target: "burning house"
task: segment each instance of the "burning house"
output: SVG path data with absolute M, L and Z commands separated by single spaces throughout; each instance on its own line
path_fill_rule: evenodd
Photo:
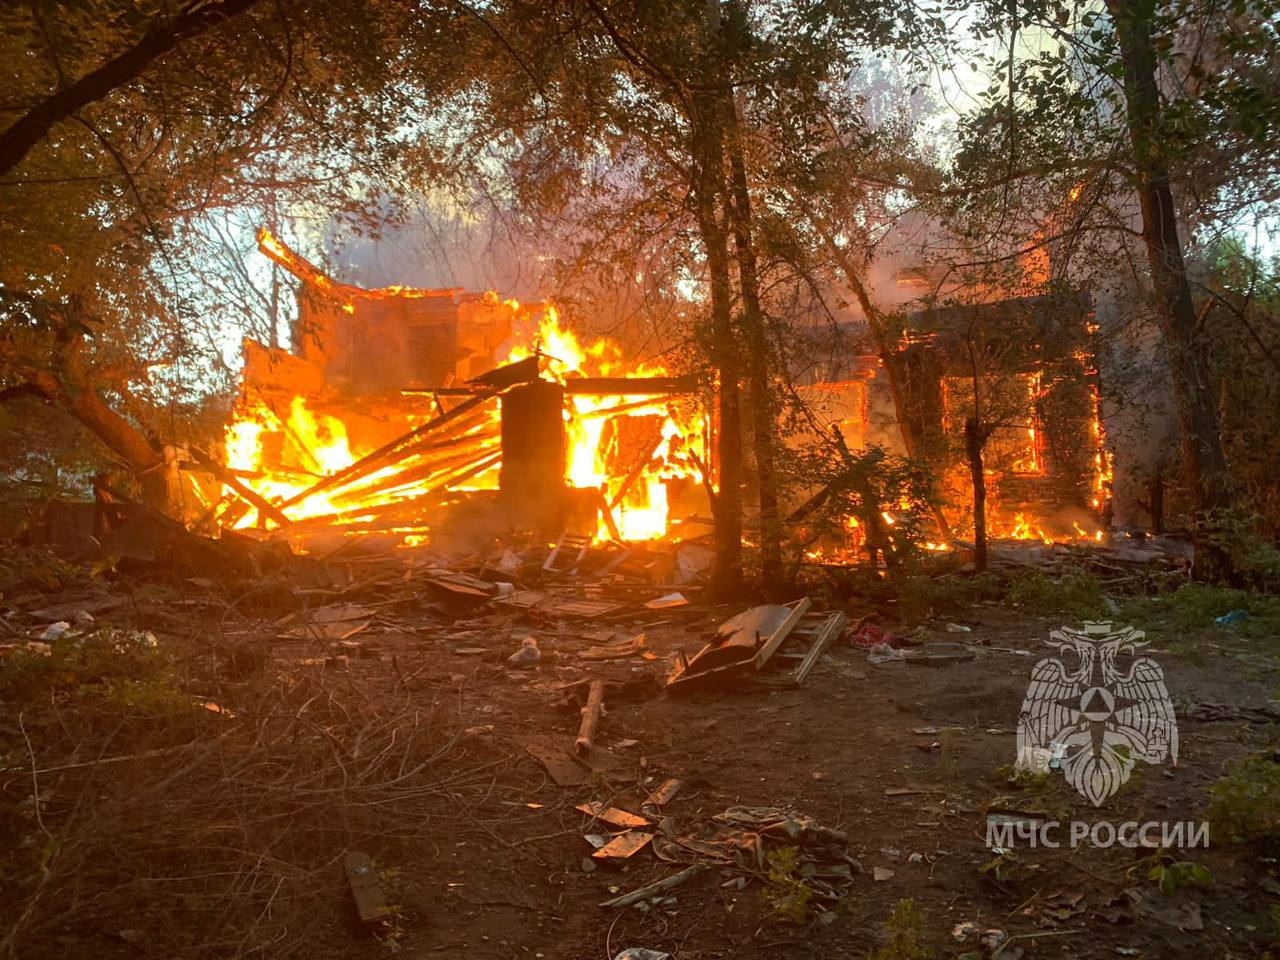
M 564 327 L 553 304 L 521 304 L 489 293 L 392 287 L 373 290 L 337 283 L 266 231 L 259 233 L 260 250 L 299 279 L 298 314 L 289 350 L 245 342 L 243 383 L 226 436 L 226 490 L 218 521 L 222 526 L 393 531 L 410 538 L 424 538 L 449 506 L 483 503 L 482 515 L 496 529 L 567 530 L 617 539 L 642 540 L 663 536 L 679 517 L 707 512 L 703 482 L 709 429 L 689 380 L 671 377 L 665 369 L 625 362 L 619 345 L 605 338 L 584 343 Z
M 713 424 L 691 381 L 660 368 L 628 361 L 619 344 L 606 338 L 584 342 L 563 326 L 554 304 L 523 304 L 459 289 L 363 288 L 336 282 L 266 231 L 260 232 L 260 250 L 299 279 L 297 316 L 288 350 L 245 341 L 243 385 L 226 432 L 223 496 L 216 521 L 224 527 L 288 527 L 291 532 L 385 531 L 422 543 L 460 516 L 472 532 L 525 530 L 633 541 L 664 537 L 685 521 L 711 515 L 705 487 L 714 483 Z M 993 535 L 1025 539 L 1100 537 L 1108 483 L 1092 361 L 1090 305 L 1077 294 L 1060 294 L 907 311 L 898 349 L 816 373 L 802 390 L 853 450 L 873 442 L 930 463 L 955 529 L 963 532 L 972 495 L 972 450 L 965 447 L 966 423 L 977 417 L 988 490 L 988 523 Z

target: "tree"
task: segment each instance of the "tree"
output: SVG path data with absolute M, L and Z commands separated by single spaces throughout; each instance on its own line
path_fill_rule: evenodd
M 5 87 L 13 93 L 0 111 L 0 292 L 0 376 L 10 398 L 37 397 L 61 405 L 138 474 L 150 477 L 162 443 L 182 429 L 171 413 L 203 390 L 194 327 L 200 317 L 240 319 L 208 295 L 191 252 L 211 240 L 202 219 L 213 210 L 266 209 L 279 202 L 321 204 L 356 221 L 375 198 L 369 181 L 401 154 L 418 93 L 450 95 L 465 58 L 465 33 L 453 7 L 410 11 L 391 3 L 359 9 L 320 1 L 261 4 L 232 0 L 141 8 L 114 0 L 94 0 L 52 19 L 36 4 L 3 11 Z M 156 502 L 161 488 L 144 481 L 148 498 Z
M 966 119 L 950 211 L 970 238 L 985 237 L 984 259 L 1015 259 L 1035 249 L 1047 258 L 1054 276 L 1080 281 L 1109 274 L 1133 255 L 1137 240 L 1145 266 L 1134 274 L 1150 287 L 1151 308 L 1163 336 L 1181 428 L 1185 485 L 1195 505 L 1196 574 L 1210 579 L 1230 575 L 1230 562 L 1213 530 L 1216 517 L 1230 508 L 1232 484 L 1207 369 L 1206 345 L 1190 296 L 1182 250 L 1190 236 L 1247 209 L 1277 200 L 1280 165 L 1275 133 L 1280 124 L 1275 75 L 1275 5 L 1268 0 L 1235 7 L 1229 16 L 1212 0 L 1160 3 L 1149 0 L 1109 0 L 1106 16 L 1084 4 L 1037 2 L 987 5 L 978 26 L 979 39 L 1000 44 L 985 59 L 985 74 L 999 77 L 984 94 L 984 106 Z M 1032 52 L 1018 54 L 1020 37 Z

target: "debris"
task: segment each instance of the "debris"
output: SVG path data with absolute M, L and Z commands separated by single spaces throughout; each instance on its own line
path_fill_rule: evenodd
M 559 617 L 589 619 L 602 619 L 627 609 L 625 604 L 611 601 L 554 597 L 547 593 L 533 590 L 521 590 L 508 596 L 496 598 L 494 602 L 508 606 L 543 613 L 552 617 Z
M 895 875 L 895 871 L 891 869 L 877 866 L 873 867 L 873 880 L 876 882 L 884 882 L 892 879 Z
M 628 639 L 590 647 L 578 654 L 581 659 L 590 660 L 604 660 L 619 659 L 636 655 L 646 649 L 646 634 L 642 632 Z
M 589 536 L 578 535 L 566 532 L 560 538 L 556 545 L 548 554 L 542 568 L 544 572 L 560 573 L 573 575 L 586 556 L 593 538 Z
M 789 647 L 796 640 L 809 641 L 809 649 L 802 654 L 796 653 L 803 658 L 794 673 L 793 678 L 797 684 L 803 683 L 814 668 L 821 657 L 844 629 L 847 619 L 843 612 L 837 611 L 831 614 L 815 613 L 806 614 L 792 633 L 788 641 Z
M 589 873 L 594 872 L 597 868 L 595 861 L 588 857 L 584 857 L 581 862 L 581 868 L 584 873 Z
M 884 791 L 884 797 L 894 797 L 920 795 L 943 792 L 943 787 L 940 785 L 919 785 L 915 786 L 888 788 Z
M 574 741 L 565 736 L 530 734 L 515 738 L 515 742 L 542 764 L 558 786 L 576 786 L 589 782 L 595 773 L 603 773 L 614 768 L 618 762 L 609 752 L 596 746 L 582 752 L 576 751 Z
M 658 808 L 672 802 L 683 785 L 682 779 L 672 778 L 665 781 L 649 794 L 649 803 Z
M 371 859 L 363 852 L 351 851 L 344 856 L 343 864 L 360 920 L 365 923 L 371 923 L 386 919 L 392 915 L 392 911 L 374 871 Z
M 980 928 L 974 921 L 965 921 L 954 926 L 952 932 L 952 939 L 958 944 L 962 944 L 971 940 L 978 935 Z
M 1008 938 L 1007 932 L 1001 930 L 992 928 L 984 931 L 981 935 L 979 941 L 980 945 L 985 949 L 990 951 L 994 951 L 1000 947 Z
M 590 802 L 577 805 L 576 809 L 594 818 L 618 827 L 629 828 L 649 826 L 651 822 L 645 818 L 611 806 L 601 802 Z
M 951 622 L 947 622 L 944 629 L 947 633 L 958 634 L 965 634 L 972 633 L 972 628 L 968 626 Z
M 890 646 L 886 643 L 880 642 L 869 648 L 867 660 L 871 663 L 877 665 L 907 660 L 905 651 Z
M 575 741 L 575 750 L 579 753 L 586 752 L 594 746 L 594 742 L 603 708 L 604 681 L 598 678 L 591 680 L 587 701 L 582 710 L 582 718 L 578 735 Z
M 525 636 L 521 642 L 521 648 L 507 658 L 507 662 L 517 667 L 526 667 L 538 663 L 542 657 L 535 638 L 531 636 Z
M 616 955 L 612 960 L 671 960 L 671 956 L 668 952 L 654 950 L 643 948 L 632 947 L 627 948 Z
M 607 844 L 596 851 L 592 856 L 598 859 L 627 859 L 648 845 L 654 834 L 633 829 L 614 836 Z
M 891 631 L 882 629 L 874 624 L 868 623 L 860 623 L 851 634 L 851 642 L 854 646 L 869 650 L 881 644 L 892 646 L 897 639 Z
M 1203 930 L 1204 926 L 1199 903 L 1187 900 L 1175 901 L 1164 895 L 1154 888 L 1135 888 L 1124 891 L 1134 913 L 1185 932 Z
M 668 682 L 668 687 L 675 689 L 706 684 L 717 678 L 746 672 L 750 663 L 759 671 L 777 654 L 809 611 L 811 600 L 807 597 L 789 605 L 762 605 L 743 611 L 721 624 L 715 637 L 690 658 L 681 655 L 677 670 Z M 811 671 L 821 653 L 843 626 L 843 614 L 818 615 L 802 636 L 810 641 L 809 651 L 798 654 L 802 662 L 797 673 L 802 680 Z
M 659 893 L 672 889 L 701 872 L 705 867 L 701 864 L 694 864 L 663 879 L 601 903 L 600 907 L 625 907 Z
M 666 609 L 687 606 L 690 601 L 681 593 L 677 592 L 673 592 L 649 601 L 644 605 L 650 609 Z
M 1248 610 L 1241 608 L 1232 610 L 1225 614 L 1215 618 L 1215 624 L 1219 626 L 1227 626 L 1244 620 L 1248 615 Z

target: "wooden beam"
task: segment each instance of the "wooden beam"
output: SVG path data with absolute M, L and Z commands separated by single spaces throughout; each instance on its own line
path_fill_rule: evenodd
M 199 464 L 232 489 L 242 498 L 258 509 L 261 514 L 269 517 L 282 527 L 288 527 L 293 521 L 280 509 L 244 483 L 219 463 L 198 448 L 192 447 L 191 454 Z
M 286 507 L 301 501 L 314 494 L 368 475 L 398 454 L 404 453 L 418 440 L 500 394 L 503 390 L 496 390 L 474 396 L 443 414 L 386 444 L 345 468 L 320 480 L 284 501 L 281 506 Z
M 591 377 L 567 378 L 564 387 L 565 395 L 612 396 L 660 396 L 695 392 L 697 388 L 696 379 L 687 377 Z

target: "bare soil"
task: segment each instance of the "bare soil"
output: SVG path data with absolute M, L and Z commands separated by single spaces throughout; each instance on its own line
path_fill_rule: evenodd
M 12 945 L 18 956 L 303 955 L 322 957 L 610 958 L 625 947 L 648 947 L 682 958 L 868 956 L 884 944 L 884 923 L 897 902 L 911 898 L 925 917 L 924 945 L 935 957 L 991 956 L 974 938 L 961 944 L 952 932 L 966 921 L 1010 937 L 1000 957 L 1258 957 L 1272 944 L 1271 910 L 1280 902 L 1276 860 L 1210 831 L 1210 848 L 1178 854 L 1209 867 L 1212 885 L 1183 887 L 1164 899 L 1146 875 L 1150 849 L 1017 846 L 1008 873 L 998 879 L 986 841 L 986 813 L 993 806 L 1068 821 L 1197 821 L 1204 818 L 1209 789 L 1238 759 L 1277 747 L 1276 724 L 1179 719 L 1180 749 L 1177 767 L 1140 766 L 1120 793 L 1097 809 L 1059 781 L 1015 785 L 1007 769 L 1015 760 L 1015 726 L 1031 672 L 1051 629 L 1064 621 L 998 605 L 975 605 L 965 616 L 970 634 L 947 634 L 942 620 L 924 622 L 941 639 L 971 643 L 975 659 L 940 666 L 871 664 L 865 652 L 841 639 L 801 688 L 737 684 L 677 698 L 662 691 L 677 648 L 691 654 L 736 607 L 696 607 L 601 624 L 533 620 L 480 605 L 457 608 L 395 588 L 385 591 L 386 616 L 352 639 L 363 646 L 338 659 L 330 642 L 276 639 L 260 669 L 287 687 L 335 702 L 396 701 L 395 722 L 432 731 L 431 789 L 360 795 L 321 826 L 307 869 L 285 870 L 250 931 L 211 949 L 199 935 L 181 950 L 153 923 L 157 901 L 113 905 L 109 921 L 59 926 L 58 905 L 43 902 Z M 662 902 L 617 909 L 600 903 L 677 871 L 647 848 L 622 863 L 592 862 L 585 834 L 606 832 L 574 806 L 595 799 L 639 814 L 654 787 L 673 776 L 685 784 L 660 813 L 674 832 L 735 805 L 786 807 L 848 834 L 860 871 L 839 904 L 812 904 L 803 923 L 790 922 L 766 901 L 764 877 L 715 866 L 672 890 Z M 1151 644 L 1180 715 L 1192 703 L 1263 705 L 1275 694 L 1277 638 L 1248 640 L 1221 629 Z M 594 674 L 623 685 L 609 701 L 598 742 L 618 759 L 618 767 L 577 787 L 559 787 L 515 739 L 532 733 L 574 737 L 579 720 L 574 684 Z M 350 848 L 370 854 L 397 914 L 393 924 L 364 927 L 357 919 L 340 860 Z M 16 809 L 29 785 L 30 758 L 47 767 L 53 735 L 37 722 L 30 745 L 16 736 L 15 716 L 3 715 L 7 754 L 3 802 Z M 181 625 L 211 614 L 133 595 L 127 611 L 134 625 L 150 620 L 162 644 L 193 643 Z M 342 779 L 333 790 L 357 788 L 360 771 L 374 766 L 332 710 L 323 725 Z M 604 631 L 645 632 L 650 656 L 595 664 L 577 656 Z M 195 869 L 206 854 L 177 832 L 156 840 Z M 526 634 L 538 638 L 542 660 L 518 670 L 505 662 Z M 93 768 L 102 777 L 144 776 L 129 763 Z M 229 680 L 219 724 L 239 723 Z M 32 886 L 9 884 L 4 903 L 21 905 Z M 58 877 L 78 898 L 100 895 Z M 381 815 L 376 832 L 352 810 Z M 55 803 L 45 812 L 51 833 L 58 833 Z M 282 842 L 258 859 L 290 856 Z M 1129 890 L 1155 908 L 1135 910 Z M 45 788 L 59 790 L 58 775 L 48 774 Z M 852 621 L 868 611 L 852 602 Z M 287 760 L 288 742 L 271 751 Z

